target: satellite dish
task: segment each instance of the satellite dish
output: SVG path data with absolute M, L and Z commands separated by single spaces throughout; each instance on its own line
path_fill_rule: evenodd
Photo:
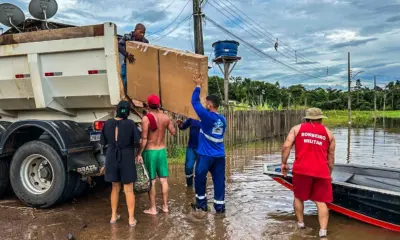
M 15 26 L 24 22 L 25 20 L 25 16 L 22 10 L 18 7 L 12 4 L 6 3 L 2 3 L 4 4 L 0 4 L 0 23 L 9 27 L 13 27 L 19 31 L 20 33 L 21 31 Z
M 46 26 L 49 30 L 49 28 L 47 24 L 47 20 L 51 18 L 56 14 L 58 9 L 58 5 L 56 1 L 54 0 L 31 0 L 30 4 L 29 5 L 29 11 L 31 15 L 35 18 L 46 21 Z

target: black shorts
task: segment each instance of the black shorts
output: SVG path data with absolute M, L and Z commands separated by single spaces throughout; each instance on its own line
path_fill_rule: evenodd
M 108 182 L 120 182 L 123 184 L 127 184 L 134 183 L 137 179 L 137 173 L 136 168 L 135 161 L 132 157 L 128 159 L 121 159 L 120 163 L 115 159 L 110 160 L 112 161 L 106 161 L 105 168 L 105 181 Z

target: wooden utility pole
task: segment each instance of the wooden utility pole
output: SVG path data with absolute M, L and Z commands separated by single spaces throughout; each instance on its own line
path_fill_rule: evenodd
M 376 94 L 376 76 L 374 76 L 374 118 L 376 119 L 377 102 L 375 101 L 377 101 Z
M 203 33 L 202 26 L 202 19 L 201 4 L 202 0 L 193 0 L 193 9 L 194 27 L 194 31 L 195 49 L 195 53 L 198 54 L 204 55 Z
M 351 81 L 350 64 L 350 52 L 348 52 L 348 124 L 351 125 Z

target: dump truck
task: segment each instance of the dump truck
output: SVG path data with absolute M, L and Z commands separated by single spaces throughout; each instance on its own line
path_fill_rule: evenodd
M 97 25 L 0 35 L 0 197 L 11 187 L 17 197 L 27 205 L 39 208 L 47 208 L 66 201 L 80 194 L 86 188 L 88 178 L 98 175 L 105 161 L 99 141 L 101 130 L 106 120 L 114 116 L 114 110 L 119 101 L 125 98 L 120 76 L 120 56 L 118 52 L 118 37 L 115 24 L 111 23 Z M 131 114 L 131 118 L 138 124 L 140 120 L 139 114 Z

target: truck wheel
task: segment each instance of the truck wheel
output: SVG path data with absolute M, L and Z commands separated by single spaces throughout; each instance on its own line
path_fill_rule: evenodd
M 11 162 L 10 173 L 10 178 L 11 184 L 16 195 L 21 201 L 30 206 L 40 208 L 47 208 L 56 204 L 63 195 L 67 186 L 67 174 L 65 164 L 58 152 L 50 145 L 41 141 L 33 141 L 27 143 L 20 147 L 14 155 Z
M 68 172 L 67 175 L 67 180 L 66 185 L 64 189 L 64 191 L 62 195 L 57 202 L 57 204 L 60 204 L 68 201 L 72 199 L 73 197 L 74 189 L 75 189 L 79 179 L 75 174 L 74 176 L 74 172 Z
M 10 183 L 9 174 L 9 170 L 10 164 L 8 159 L 0 159 L 0 197 L 2 197 L 9 188 Z

